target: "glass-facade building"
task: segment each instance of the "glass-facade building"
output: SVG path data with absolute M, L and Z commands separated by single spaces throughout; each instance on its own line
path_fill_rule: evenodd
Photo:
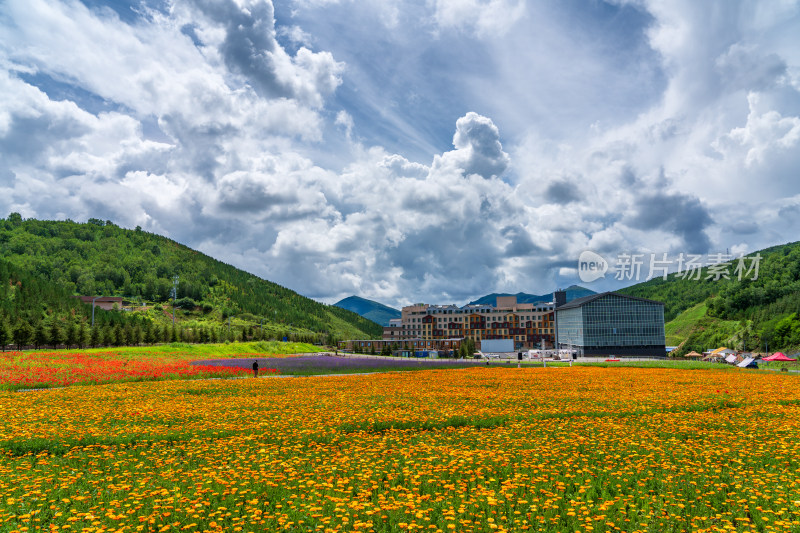
M 571 348 L 581 355 L 626 355 L 665 356 L 664 305 L 660 302 L 608 292 L 576 299 L 558 307 L 556 311 L 556 319 L 557 341 L 560 348 Z

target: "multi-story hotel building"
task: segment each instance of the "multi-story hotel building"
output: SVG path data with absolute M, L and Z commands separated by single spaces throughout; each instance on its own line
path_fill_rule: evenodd
M 389 327 L 384 328 L 383 341 L 395 341 L 401 344 L 411 341 L 435 341 L 471 338 L 479 350 L 481 340 L 496 339 L 514 339 L 516 349 L 547 348 L 552 347 L 554 338 L 553 304 L 544 302 L 523 304 L 518 303 L 515 296 L 497 297 L 497 305 L 468 305 L 461 307 L 454 305 L 436 305 L 420 304 L 404 307 L 400 319 L 395 319 Z
M 378 351 L 387 346 L 395 350 L 421 351 L 426 350 L 455 351 L 465 338 L 474 339 L 476 348 L 481 351 L 481 340 L 513 339 L 515 350 L 542 348 L 552 348 L 556 338 L 560 349 L 569 349 L 580 355 L 663 356 L 665 352 L 663 303 L 610 292 L 595 294 L 567 302 L 565 291 L 556 291 L 553 303 L 518 304 L 514 296 L 497 298 L 497 305 L 470 305 L 464 306 L 419 304 L 402 308 L 401 319 L 390 320 L 390 326 L 384 328 L 382 340 L 348 341 L 341 343 L 342 348 Z

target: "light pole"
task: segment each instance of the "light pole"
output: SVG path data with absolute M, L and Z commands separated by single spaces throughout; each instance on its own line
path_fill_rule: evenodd
M 92 321 L 91 325 L 93 329 L 94 326 L 94 318 L 95 302 L 98 298 L 102 298 L 102 296 L 97 296 L 92 299 Z
M 557 311 L 557 305 L 555 293 L 554 292 L 553 301 L 553 326 L 554 336 L 553 334 L 554 342 L 554 347 L 556 351 L 556 354 L 558 354 L 559 346 L 558 328 Z
M 175 304 L 177 292 L 177 288 L 179 280 L 179 276 L 175 275 L 173 278 L 173 287 L 172 291 L 173 303 L 173 328 L 175 325 Z

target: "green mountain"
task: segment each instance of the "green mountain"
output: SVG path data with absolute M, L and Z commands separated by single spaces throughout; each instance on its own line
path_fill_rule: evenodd
M 497 297 L 508 296 L 517 296 L 517 303 L 528 303 L 549 302 L 553 300 L 553 292 L 542 295 L 537 295 L 520 292 L 516 294 L 502 293 L 493 293 L 482 297 L 469 303 L 471 305 L 496 305 L 496 301 Z M 565 289 L 567 302 L 574 299 L 595 294 L 595 291 L 575 285 L 573 285 Z
M 341 300 L 333 305 L 341 308 L 349 310 L 383 326 L 388 326 L 390 319 L 401 318 L 401 311 L 371 300 L 355 296 L 351 296 Z
M 0 256 L 20 273 L 58 288 L 61 300 L 67 295 L 121 296 L 131 303 L 131 316 L 138 315 L 144 320 L 165 322 L 172 320 L 171 297 L 174 276 L 178 276 L 175 314 L 180 325 L 192 328 L 229 326 L 270 331 L 272 336 L 303 335 L 307 338 L 323 336 L 327 340 L 350 338 L 377 338 L 383 333 L 381 326 L 354 313 L 338 307 L 323 304 L 302 296 L 291 290 L 221 262 L 164 237 L 143 231 L 123 229 L 110 222 L 92 219 L 88 222 L 24 220 L 19 214 L 13 213 L 5 220 L 0 219 Z M 35 322 L 47 314 L 46 304 L 42 303 L 37 315 L 28 318 Z
M 800 241 L 765 249 L 746 256 L 741 262 L 737 257 L 725 268 L 706 267 L 699 270 L 699 279 L 694 275 L 683 278 L 677 274 L 670 274 L 666 279 L 658 278 L 617 291 L 624 294 L 657 300 L 665 303 L 667 345 L 680 345 L 679 353 L 725 346 L 730 348 L 764 351 L 766 346 L 771 350 L 782 350 L 791 352 L 800 348 L 800 254 Z M 718 274 L 724 270 L 727 278 Z

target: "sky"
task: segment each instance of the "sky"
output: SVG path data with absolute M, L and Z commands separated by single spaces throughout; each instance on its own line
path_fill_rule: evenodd
M 600 292 L 637 281 L 624 267 L 627 256 L 644 258 L 640 281 L 648 277 L 648 258 L 700 257 L 712 263 L 797 239 L 800 225 L 800 1 L 511 0 L 1 0 L 0 5 L 0 217 L 13 212 L 40 219 L 106 220 L 160 234 L 327 304 L 353 294 L 398 307 L 415 302 L 462 304 L 490 292 L 544 293 L 576 283 Z M 586 250 L 600 255 L 610 267 L 605 276 L 583 283 L 578 259 Z

